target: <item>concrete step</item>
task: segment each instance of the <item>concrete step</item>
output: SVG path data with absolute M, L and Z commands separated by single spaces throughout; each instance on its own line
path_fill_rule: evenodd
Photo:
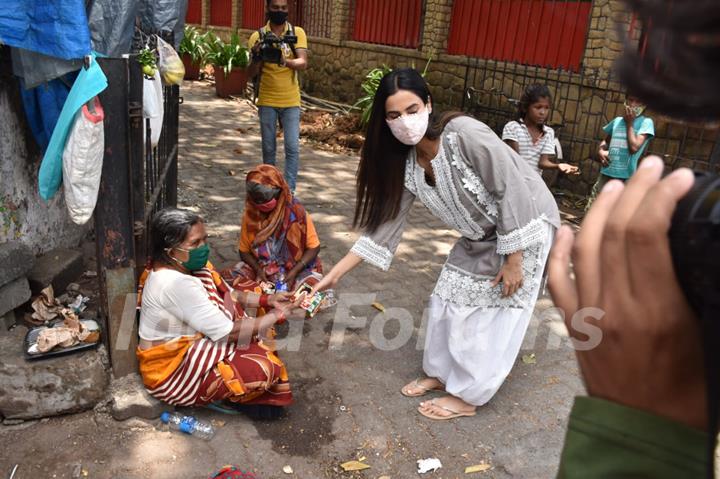
M 31 292 L 28 281 L 24 276 L 0 287 L 0 316 L 2 316 L 27 302 L 31 296 Z
M 62 248 L 51 251 L 36 259 L 36 264 L 28 274 L 28 278 L 33 295 L 39 294 L 43 289 L 52 284 L 55 294 L 58 296 L 64 292 L 67 285 L 74 281 L 81 276 L 84 271 L 83 257 L 80 251 Z
M 6 285 L 12 281 L 25 276 L 33 267 L 35 262 L 35 258 L 30 248 L 22 243 L 15 241 L 10 241 L 0 245 L 0 265 L 3 265 L 0 269 L 0 286 Z

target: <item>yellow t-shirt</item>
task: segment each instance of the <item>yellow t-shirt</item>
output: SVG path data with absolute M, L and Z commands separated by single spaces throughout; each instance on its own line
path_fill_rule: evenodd
M 258 106 L 267 106 L 280 108 L 299 107 L 301 103 L 300 90 L 297 72 L 289 68 L 274 64 L 265 63 L 262 71 L 258 101 Z M 307 38 L 303 29 L 295 26 L 294 30 L 297 37 L 296 49 L 307 49 Z M 250 49 L 259 41 L 259 31 L 254 31 L 247 42 Z M 286 58 L 295 58 L 289 45 L 283 45 L 284 54 Z M 264 32 L 270 30 L 269 21 L 263 29 Z

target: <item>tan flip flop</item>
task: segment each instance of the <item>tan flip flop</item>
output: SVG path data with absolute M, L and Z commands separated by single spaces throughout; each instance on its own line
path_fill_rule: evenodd
M 428 378 L 417 378 L 412 382 L 404 386 L 401 390 L 401 394 L 407 397 L 419 397 L 424 395 L 431 391 L 444 391 L 444 386 L 442 386 L 431 388 L 425 387 L 418 382 L 423 379 L 430 379 Z M 412 393 L 408 392 L 408 388 L 413 389 L 420 389 L 420 393 Z
M 424 416 L 431 419 L 436 420 L 448 420 L 460 417 L 471 417 L 476 415 L 476 411 L 468 412 L 461 412 L 436 404 L 434 399 L 428 402 L 431 404 L 444 410 L 452 414 L 445 416 L 436 415 L 431 412 L 424 411 L 421 407 L 418 407 L 418 412 Z

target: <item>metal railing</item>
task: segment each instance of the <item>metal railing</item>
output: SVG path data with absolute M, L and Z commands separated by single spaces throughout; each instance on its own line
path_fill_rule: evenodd
M 297 0 L 296 5 L 296 10 L 297 24 L 305 30 L 308 36 L 312 36 L 326 38 L 330 38 L 331 34 L 331 17 L 333 2 L 332 0 Z

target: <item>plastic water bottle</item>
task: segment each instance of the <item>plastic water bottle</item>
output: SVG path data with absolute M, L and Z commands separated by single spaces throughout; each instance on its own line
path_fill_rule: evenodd
M 177 413 L 163 412 L 160 418 L 163 423 L 168 425 L 170 429 L 177 430 L 186 434 L 196 436 L 202 439 L 209 440 L 213 437 L 215 432 L 213 426 L 207 422 L 199 420 L 192 416 L 187 416 Z
M 278 279 L 276 282 L 276 292 L 286 292 L 288 291 L 288 287 L 286 282 L 285 269 L 284 267 L 281 267 L 279 272 Z

